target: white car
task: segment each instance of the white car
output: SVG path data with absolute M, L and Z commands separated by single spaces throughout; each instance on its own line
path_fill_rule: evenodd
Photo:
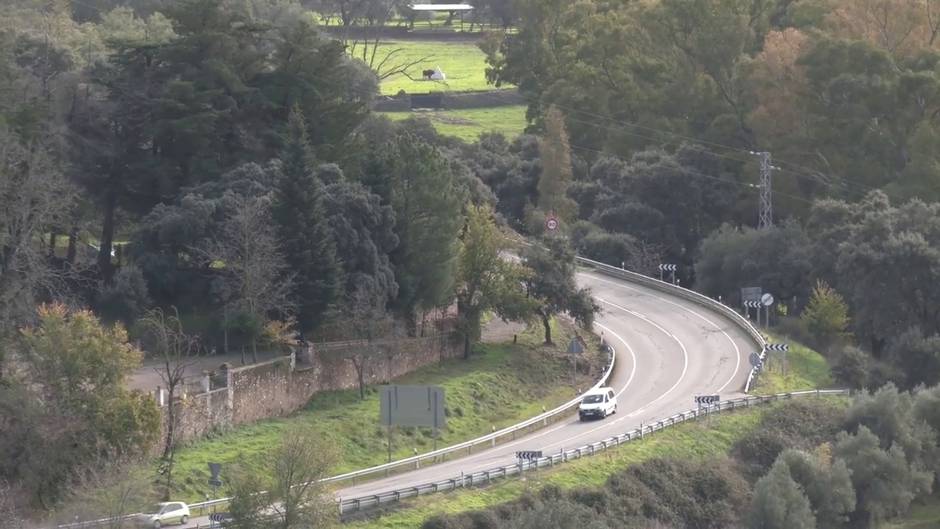
M 616 413 L 617 409 L 617 401 L 615 393 L 613 389 L 608 387 L 603 387 L 588 391 L 584 396 L 579 406 L 579 417 L 582 421 L 591 417 L 604 418 L 609 415 Z
M 162 526 L 173 524 L 186 524 L 190 517 L 190 512 L 188 507 L 185 503 L 179 502 L 165 502 L 154 505 L 145 512 L 138 515 L 137 518 L 138 525 L 150 528 L 158 529 Z

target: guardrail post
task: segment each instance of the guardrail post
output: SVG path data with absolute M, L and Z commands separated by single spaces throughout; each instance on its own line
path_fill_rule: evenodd
M 491 441 L 491 446 L 494 447 L 496 446 L 496 437 L 494 436 Z M 495 425 L 491 426 L 492 429 L 492 433 L 495 434 L 496 430 Z

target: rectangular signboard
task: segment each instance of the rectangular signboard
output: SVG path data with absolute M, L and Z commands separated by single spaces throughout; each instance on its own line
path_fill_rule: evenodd
M 762 287 L 742 287 L 741 290 L 741 298 L 742 303 L 750 301 L 755 302 L 760 302 L 762 294 Z
M 439 429 L 446 426 L 444 408 L 445 410 L 444 388 L 436 386 L 411 386 L 389 385 L 379 387 L 380 399 L 380 424 L 387 426 L 393 425 L 400 426 L 424 426 Z

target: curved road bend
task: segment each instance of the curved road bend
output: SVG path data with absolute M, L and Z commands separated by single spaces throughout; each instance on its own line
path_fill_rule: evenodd
M 603 312 L 596 318 L 596 329 L 616 351 L 617 363 L 609 384 L 618 393 L 618 413 L 603 420 L 579 422 L 576 415 L 529 435 L 468 456 L 386 478 L 343 488 L 337 491 L 338 498 L 358 497 L 452 478 L 464 473 L 483 471 L 515 462 L 514 453 L 519 450 L 539 450 L 550 453 L 602 440 L 694 407 L 692 396 L 702 394 L 719 394 L 724 398 L 740 396 L 750 370 L 748 356 L 757 348 L 752 340 L 736 325 L 726 318 L 693 303 L 650 288 L 618 280 L 602 274 L 583 272 L 578 274 L 579 285 L 590 287 Z M 207 518 L 191 520 L 189 526 L 207 525 Z

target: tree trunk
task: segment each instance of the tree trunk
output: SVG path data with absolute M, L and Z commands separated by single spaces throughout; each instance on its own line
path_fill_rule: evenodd
M 417 315 L 414 310 L 409 310 L 405 316 L 406 324 L 406 332 L 409 337 L 417 337 L 418 333 L 418 328 Z
M 553 343 L 552 340 L 550 322 L 548 315 L 542 315 L 541 317 L 544 329 L 544 345 L 550 345 Z
M 359 385 L 360 401 L 364 400 L 364 371 L 365 361 L 357 358 L 353 356 L 352 361 L 357 374 L 358 384 Z
M 169 501 L 171 493 L 174 458 L 173 446 L 175 434 L 176 411 L 174 403 L 174 397 L 176 390 L 176 384 L 168 384 L 167 421 L 167 431 L 163 453 L 163 458 L 165 462 L 165 478 L 164 501 Z
M 66 256 L 67 263 L 74 266 L 77 252 L 77 244 L 78 228 L 74 225 L 69 232 L 67 255 Z
M 103 211 L 103 218 L 100 244 L 97 261 L 99 272 L 102 278 L 106 283 L 110 283 L 113 276 L 113 271 L 111 257 L 115 225 L 116 196 L 113 191 L 109 191 L 106 196 Z
M 254 364 L 258 363 L 257 346 L 257 338 L 253 336 L 251 340 L 251 346 L 252 358 Z
M 55 258 L 55 251 L 58 234 L 54 229 L 50 232 L 49 239 L 49 256 Z
M 469 333 L 464 332 L 464 351 L 463 358 L 466 360 L 470 358 L 471 345 Z
M 176 412 L 174 403 L 175 385 L 168 385 L 167 420 L 167 430 L 164 442 L 164 448 L 162 456 L 165 458 L 172 452 L 173 440 L 175 433 L 175 418 Z

